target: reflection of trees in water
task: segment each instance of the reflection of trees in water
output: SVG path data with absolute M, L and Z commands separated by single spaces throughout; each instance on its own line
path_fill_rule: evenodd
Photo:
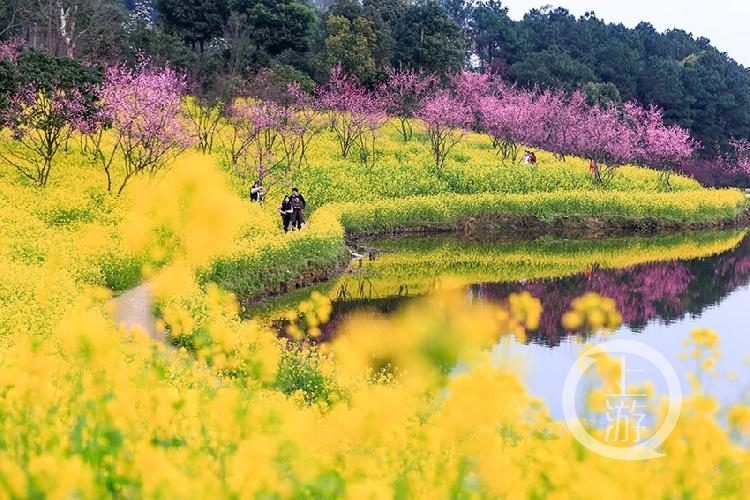
M 471 285 L 469 291 L 470 297 L 502 302 L 512 293 L 527 291 L 541 300 L 544 308 L 538 331 L 527 334 L 530 341 L 552 346 L 556 345 L 569 334 L 561 327 L 561 317 L 570 307 L 572 300 L 588 292 L 594 292 L 614 299 L 627 325 L 638 332 L 651 320 L 658 319 L 668 324 L 689 315 L 695 315 L 720 302 L 732 291 L 750 282 L 750 238 L 746 238 L 738 247 L 722 254 L 702 259 L 646 263 L 623 269 L 602 269 L 595 266 L 578 275 L 560 278 L 509 283 L 487 283 Z M 396 311 L 410 298 L 403 286 L 398 295 L 373 299 L 372 283 L 365 279 L 360 282 L 352 282 L 337 290 L 338 299 L 334 299 L 332 320 L 323 327 L 322 341 L 330 340 L 342 322 L 356 312 L 371 311 L 386 314 Z
M 332 303 L 333 308 L 331 318 L 327 324 L 321 326 L 321 335 L 318 340 L 323 342 L 331 340 L 342 323 L 346 318 L 355 313 L 365 313 L 370 312 L 384 314 L 390 314 L 396 312 L 405 302 L 414 298 L 410 293 L 408 284 L 400 285 L 395 295 L 373 299 L 374 293 L 372 282 L 366 278 L 360 281 L 353 281 L 342 283 L 336 291 L 336 297 Z M 426 287 L 427 293 L 435 290 L 440 282 L 440 278 L 434 278 Z
M 358 299 L 334 300 L 332 303 L 333 308 L 330 321 L 321 326 L 321 335 L 317 340 L 321 342 L 326 342 L 332 340 L 344 321 L 353 314 L 360 313 L 375 312 L 388 315 L 397 311 L 410 297 L 403 295 L 390 296 L 390 297 L 370 299 Z
M 642 330 L 649 321 L 657 318 L 668 324 L 689 314 L 695 315 L 718 303 L 736 288 L 747 283 L 750 278 L 750 239 L 745 239 L 741 245 L 729 252 L 716 256 L 688 261 L 656 262 L 643 264 L 624 269 L 608 270 L 593 268 L 582 274 L 570 277 L 521 283 L 497 283 L 472 285 L 472 295 L 493 301 L 504 300 L 510 293 L 526 291 L 541 299 L 544 308 L 538 332 L 529 332 L 528 338 L 532 341 L 549 345 L 559 345 L 560 339 L 569 334 L 561 327 L 561 317 L 570 307 L 572 300 L 588 292 L 594 292 L 614 299 L 627 325 L 637 331 Z

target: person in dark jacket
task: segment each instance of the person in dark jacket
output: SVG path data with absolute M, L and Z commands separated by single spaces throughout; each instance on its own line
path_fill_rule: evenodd
M 285 233 L 288 232 L 290 223 L 291 222 L 293 210 L 291 200 L 289 195 L 285 195 L 285 196 L 278 209 L 279 213 L 282 218 L 282 222 Z
M 292 230 L 296 227 L 300 231 L 304 222 L 304 211 L 306 204 L 304 197 L 299 192 L 296 187 L 292 189 L 292 193 L 290 197 L 292 208 L 292 214 L 291 218 Z

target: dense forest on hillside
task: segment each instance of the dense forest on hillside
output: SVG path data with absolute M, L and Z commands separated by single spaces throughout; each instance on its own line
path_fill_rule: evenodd
M 169 63 L 188 73 L 194 93 L 216 94 L 227 90 L 227 83 L 239 85 L 263 67 L 274 67 L 279 80 L 300 80 L 310 87 L 326 78 L 329 69 L 340 62 L 344 70 L 372 86 L 383 79 L 385 66 L 409 66 L 440 74 L 463 67 L 500 73 L 507 80 L 526 87 L 582 89 L 591 100 L 603 102 L 635 100 L 663 108 L 666 121 L 686 128 L 701 142 L 706 158 L 727 150 L 731 137 L 750 138 L 750 77 L 748 70 L 712 46 L 709 40 L 675 29 L 660 33 L 645 21 L 632 29 L 597 18 L 593 12 L 577 18 L 562 8 L 547 7 L 529 11 L 520 22 L 511 20 L 500 1 L 430 0 L 314 0 L 311 4 L 303 0 L 7 0 L 0 3 L 0 38 L 18 38 L 51 54 L 97 61 L 134 60 L 143 55 L 158 63 Z

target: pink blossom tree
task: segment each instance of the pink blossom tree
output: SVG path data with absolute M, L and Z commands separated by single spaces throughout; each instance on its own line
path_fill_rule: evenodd
M 258 180 L 263 187 L 268 188 L 280 182 L 289 182 L 305 160 L 306 151 L 311 139 L 320 129 L 319 113 L 311 96 L 302 90 L 298 84 L 290 84 L 281 105 L 271 101 L 248 98 L 238 98 L 227 108 L 227 124 L 229 132 L 225 144 L 226 158 L 235 174 L 250 181 Z
M 726 162 L 732 165 L 732 169 L 746 176 L 750 176 L 750 141 L 743 139 L 734 139 L 729 142 L 733 150 L 732 159 Z
M 185 77 L 168 68 L 157 69 L 150 66 L 143 61 L 136 70 L 121 65 L 108 67 L 105 71 L 105 80 L 101 90 L 100 126 L 94 128 L 90 134 L 95 147 L 95 156 L 106 174 L 108 191 L 113 193 L 115 178 L 114 166 L 121 166 L 117 195 L 121 193 L 134 176 L 142 174 L 154 175 L 164 168 L 170 156 L 189 146 L 193 140 L 182 112 L 181 98 L 186 88 Z M 107 137 L 107 129 L 111 130 L 111 137 Z
M 750 174 L 744 173 L 736 169 L 736 159 L 732 159 L 728 155 L 724 155 L 718 158 L 708 159 L 694 159 L 678 167 L 678 171 L 693 178 L 702 184 L 712 187 L 726 187 L 742 185 L 747 185 L 750 178 Z
M 550 151 L 557 155 L 560 159 L 564 160 L 565 156 L 581 153 L 581 138 L 586 134 L 585 125 L 586 109 L 585 96 L 579 92 L 568 95 L 562 91 L 547 90 L 536 95 L 533 102 L 533 112 L 537 121 L 541 126 L 536 129 L 534 135 L 530 137 L 530 145 Z
M 619 110 L 613 106 L 604 106 L 594 105 L 580 110 L 585 114 L 582 118 L 584 129 L 579 136 L 578 154 L 592 160 L 593 172 L 598 183 L 607 186 L 611 180 L 618 166 L 632 160 L 634 154 L 633 147 L 633 130 L 621 119 Z
M 75 130 L 84 126 L 86 109 L 81 92 L 75 89 L 44 89 L 30 82 L 12 93 L 8 99 L 8 107 L 3 117 L 3 125 L 10 129 L 14 141 L 0 140 L 0 158 L 42 188 L 46 185 L 53 167 L 54 159 L 60 150 L 67 142 Z
M 464 104 L 470 111 L 472 120 L 469 124 L 469 128 L 478 131 L 483 130 L 483 125 L 481 119 L 481 100 L 486 97 L 495 95 L 496 91 L 501 85 L 498 79 L 493 75 L 489 73 L 477 73 L 464 70 L 458 73 L 449 75 L 449 81 L 454 93 L 455 98 Z
M 293 83 L 288 85 L 289 102 L 288 107 L 287 119 L 282 136 L 282 143 L 291 168 L 299 169 L 306 160 L 307 149 L 312 138 L 322 130 L 322 123 L 321 116 L 314 98 L 303 89 L 299 83 Z
M 261 186 L 269 187 L 270 177 L 284 166 L 286 158 L 282 144 L 284 136 L 282 132 L 288 120 L 288 111 L 272 102 L 260 102 L 253 105 L 252 116 L 251 141 L 247 157 L 251 160 L 251 164 L 255 167 L 256 177 Z
M 421 109 L 423 101 L 437 88 L 438 84 L 437 78 L 433 75 L 425 73 L 421 70 L 385 68 L 387 80 L 379 90 L 384 97 L 387 113 L 398 118 L 398 128 L 405 143 L 413 137 L 413 131 L 411 123 L 416 113 Z
M 626 103 L 625 108 L 626 119 L 629 123 L 632 133 L 632 156 L 634 161 L 640 164 L 650 165 L 660 170 L 660 181 L 666 189 L 670 189 L 669 179 L 673 169 L 685 165 L 691 158 L 698 145 L 691 137 L 688 131 L 676 125 L 668 126 L 664 124 L 662 111 L 654 106 L 643 108 L 633 103 Z
M 477 73 L 464 70 L 457 73 L 448 75 L 448 80 L 456 98 L 473 108 L 478 108 L 479 101 L 484 97 L 495 94 L 498 88 L 502 86 L 501 82 L 493 75 L 489 73 Z
M 280 143 L 278 130 L 283 126 L 286 119 L 286 110 L 271 102 L 260 101 L 249 98 L 238 98 L 227 109 L 229 134 L 225 148 L 226 154 L 234 173 L 242 178 L 260 181 L 262 185 L 267 173 L 271 170 L 271 166 L 277 161 L 277 151 Z
M 430 143 L 430 149 L 438 172 L 444 167 L 447 156 L 450 152 L 461 140 L 465 134 L 465 130 L 471 126 L 473 119 L 472 110 L 468 105 L 443 89 L 427 99 L 417 116 L 424 122 Z
M 83 125 L 87 108 L 84 97 L 79 89 L 59 86 L 49 87 L 33 80 L 19 81 L 12 75 L 7 75 L 10 85 L 9 91 L 1 97 L 0 118 L 0 125 L 9 129 L 13 137 L 13 141 L 4 140 L 0 142 L 0 159 L 34 182 L 41 187 L 47 184 L 56 155 L 66 143 L 77 127 Z M 24 44 L 21 40 L 15 38 L 0 42 L 0 60 L 15 64 L 18 60 Z
M 203 97 L 189 96 L 184 101 L 184 109 L 191 135 L 196 138 L 195 145 L 202 153 L 212 153 L 214 142 L 217 135 L 222 130 L 223 120 L 224 101 L 218 97 Z
M 352 147 L 358 144 L 360 151 L 360 160 L 365 164 L 372 166 L 375 160 L 375 145 L 376 133 L 388 117 L 385 112 L 386 103 L 382 96 L 369 91 L 353 76 L 345 75 L 340 65 L 331 69 L 328 83 L 318 89 L 318 103 L 321 109 L 327 114 L 331 129 L 335 134 L 341 150 L 342 157 L 347 157 Z
M 611 181 L 618 166 L 628 162 L 649 163 L 662 169 L 662 178 L 668 188 L 669 168 L 680 164 L 690 157 L 695 145 L 686 131 L 678 127 L 664 125 L 661 112 L 655 108 L 643 109 L 632 103 L 627 104 L 621 109 L 612 105 L 604 106 L 587 104 L 585 96 L 578 91 L 568 95 L 561 91 L 548 90 L 535 95 L 531 103 L 523 95 L 518 104 L 528 110 L 522 127 L 525 131 L 521 140 L 525 143 L 551 151 L 562 159 L 571 154 L 591 159 L 591 168 L 597 182 L 605 186 Z M 487 121 L 492 127 L 495 136 L 509 135 L 509 130 L 497 129 L 499 124 L 505 123 L 499 110 L 492 108 L 500 102 L 485 101 Z M 512 105 L 511 116 L 517 110 Z
M 535 113 L 534 95 L 532 92 L 507 86 L 501 86 L 498 92 L 499 96 L 486 96 L 481 98 L 479 102 L 479 110 L 483 128 L 492 139 L 493 147 L 498 149 L 504 160 L 509 159 L 516 161 L 519 144 L 533 144 L 539 134 L 537 130 L 541 124 Z
M 711 159 L 693 159 L 678 166 L 678 170 L 694 178 L 703 184 L 713 187 L 721 187 L 750 186 L 750 141 L 743 139 L 731 139 L 730 143 L 731 149 L 726 153 Z
M 279 81 L 279 75 L 275 74 L 273 70 L 266 68 L 260 70 L 252 79 L 248 85 L 244 86 L 246 95 L 251 96 L 258 102 L 272 103 L 282 110 L 276 127 L 281 151 L 277 156 L 290 168 L 298 169 L 306 158 L 306 154 L 311 138 L 317 134 L 322 128 L 321 113 L 314 97 L 304 88 L 302 83 L 298 81 L 291 82 Z

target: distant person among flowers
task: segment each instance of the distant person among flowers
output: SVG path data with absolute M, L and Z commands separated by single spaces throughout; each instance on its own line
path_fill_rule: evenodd
M 529 160 L 530 164 L 535 165 L 537 164 L 537 158 L 534 152 L 530 150 L 529 155 Z
M 532 154 L 530 151 L 526 150 L 525 149 L 522 159 L 524 165 L 528 165 L 530 163 Z
M 282 218 L 282 223 L 285 233 L 288 232 L 290 223 L 292 218 L 293 211 L 291 199 L 289 195 L 285 195 L 283 200 L 278 208 L 279 213 Z
M 292 193 L 290 197 L 292 208 L 293 210 L 291 220 L 292 226 L 292 230 L 294 230 L 296 224 L 297 229 L 301 231 L 302 225 L 304 222 L 304 211 L 306 204 L 304 197 L 300 193 L 296 187 L 292 189 Z
M 250 200 L 256 202 L 263 202 L 263 193 L 264 195 L 263 189 L 259 181 L 255 181 L 254 185 L 250 188 Z

